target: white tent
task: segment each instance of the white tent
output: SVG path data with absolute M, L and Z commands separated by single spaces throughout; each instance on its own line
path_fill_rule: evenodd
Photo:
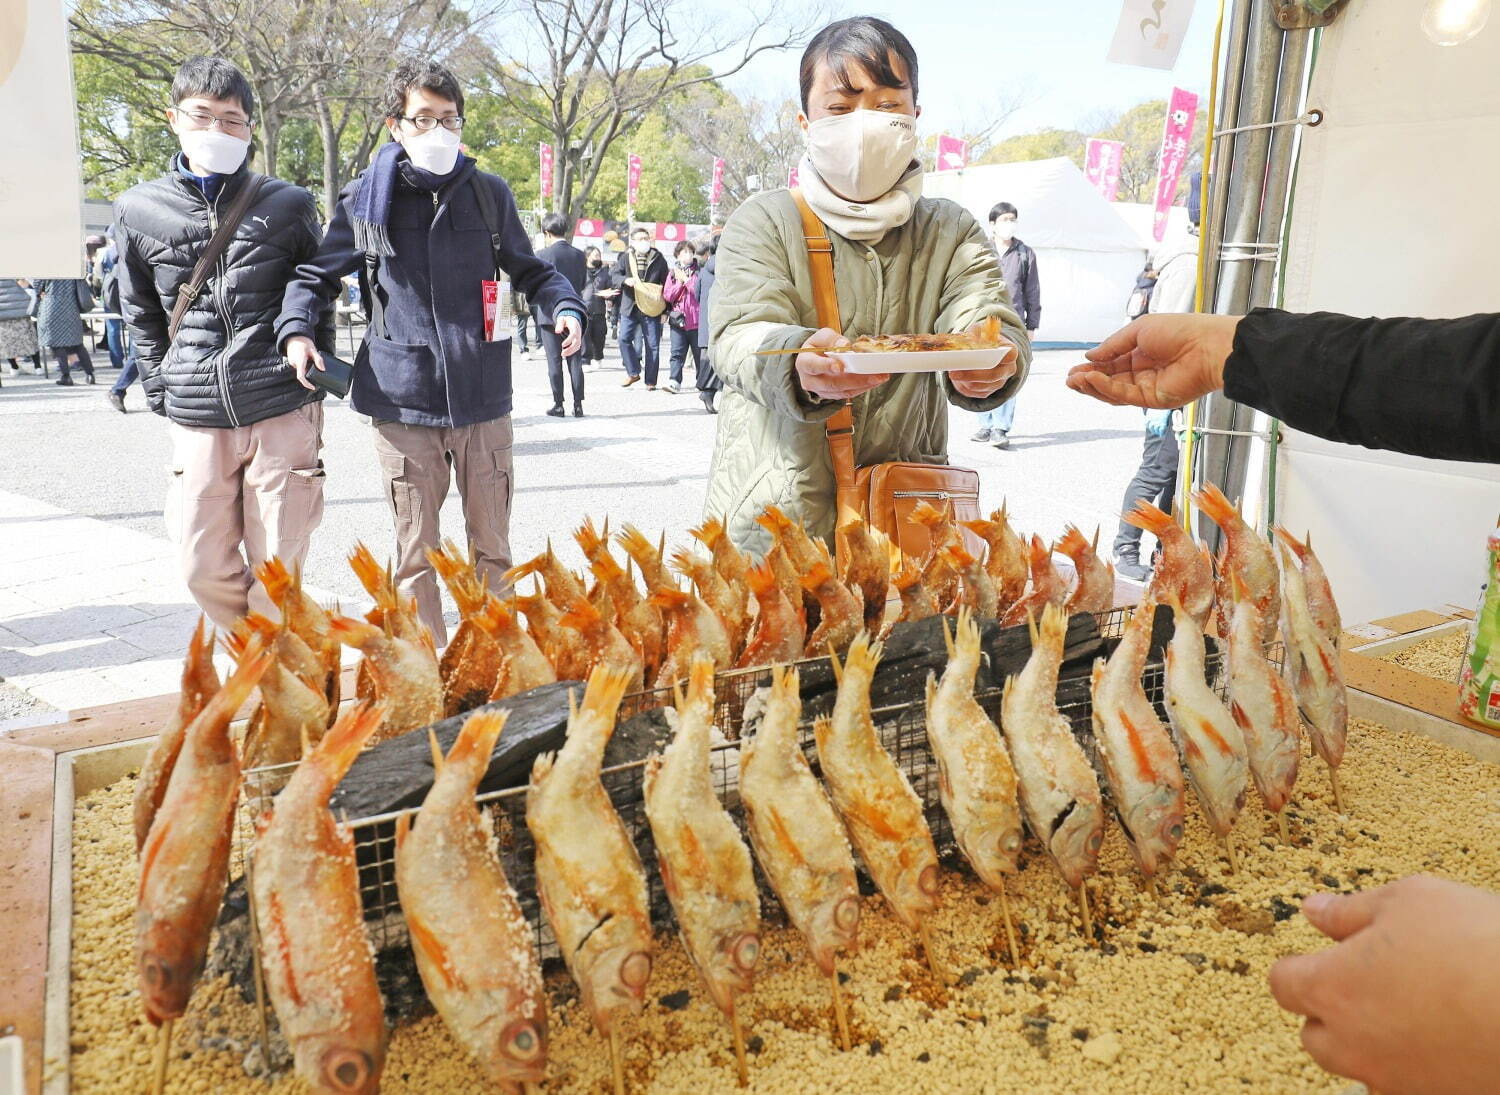
M 1167 228 L 1162 242 L 1156 241 L 1153 234 L 1154 226 L 1154 207 L 1149 203 L 1115 202 L 1110 205 L 1133 231 L 1140 246 L 1153 253 L 1165 243 L 1169 243 L 1187 233 L 1190 225 L 1187 207 L 1183 205 L 1174 205 L 1169 210 Z
M 1136 235 L 1069 159 L 1055 159 L 974 167 L 958 171 L 930 173 L 924 177 L 924 196 L 949 198 L 961 204 L 986 226 L 989 209 L 998 201 L 1008 201 L 1019 209 L 1018 236 L 1036 251 L 1041 292 L 1042 323 L 1036 338 L 1041 342 L 1095 343 L 1123 324 L 1126 303 L 1147 255 Z

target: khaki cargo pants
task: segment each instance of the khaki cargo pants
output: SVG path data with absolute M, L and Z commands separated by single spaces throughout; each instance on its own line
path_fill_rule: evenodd
M 509 415 L 491 421 L 458 427 L 428 427 L 378 420 L 374 422 L 375 444 L 394 521 L 397 544 L 395 575 L 401 593 L 416 598 L 420 617 L 440 647 L 447 641 L 437 577 L 425 553 L 440 546 L 439 514 L 453 477 L 457 480 L 469 544 L 476 557 L 478 573 L 494 593 L 507 588 L 502 576 L 510 568 L 509 525 L 512 497 L 513 431 Z
M 222 429 L 168 425 L 173 443 L 172 474 L 164 517 L 170 538 L 178 545 L 181 567 L 190 592 L 205 614 L 222 629 L 231 628 L 249 609 L 278 620 L 279 613 L 253 575 L 253 567 L 277 555 L 291 568 L 300 567 L 323 513 L 324 470 L 318 454 L 322 444 L 323 407 L 315 401 L 288 413 L 242 427 Z

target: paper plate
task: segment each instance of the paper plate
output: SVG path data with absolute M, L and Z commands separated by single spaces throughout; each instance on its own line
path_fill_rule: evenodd
M 954 370 L 987 370 L 999 364 L 1008 352 L 1015 352 L 1004 347 L 990 349 L 867 353 L 851 353 L 826 350 L 826 356 L 840 361 L 848 372 L 867 374 L 938 372 Z

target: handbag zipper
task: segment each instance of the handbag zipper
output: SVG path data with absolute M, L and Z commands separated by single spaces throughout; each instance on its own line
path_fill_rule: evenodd
M 974 492 L 953 492 L 938 490 L 923 491 L 919 490 L 897 490 L 892 492 L 892 498 L 928 498 L 946 500 L 953 500 L 972 497 L 976 496 Z

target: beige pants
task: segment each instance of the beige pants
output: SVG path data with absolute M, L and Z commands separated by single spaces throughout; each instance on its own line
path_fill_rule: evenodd
M 392 421 L 375 421 L 375 446 L 385 480 L 397 540 L 396 579 L 403 594 L 416 597 L 421 621 L 429 628 L 440 647 L 447 642 L 437 578 L 425 552 L 440 547 L 439 515 L 453 476 L 457 480 L 469 544 L 475 554 L 480 578 L 487 578 L 490 591 L 504 590 L 503 573 L 510 568 L 509 525 L 512 496 L 512 423 L 508 416 L 478 424 L 451 428 L 414 426 Z
M 323 512 L 324 471 L 319 456 L 324 412 L 321 403 L 309 403 L 294 411 L 244 427 L 219 429 L 169 425 L 173 446 L 172 475 L 164 517 L 169 535 L 178 546 L 182 569 L 192 596 L 211 620 L 221 628 L 231 628 L 249 609 L 279 619 L 278 611 L 253 576 L 253 567 L 276 555 L 290 567 L 300 567 Z

